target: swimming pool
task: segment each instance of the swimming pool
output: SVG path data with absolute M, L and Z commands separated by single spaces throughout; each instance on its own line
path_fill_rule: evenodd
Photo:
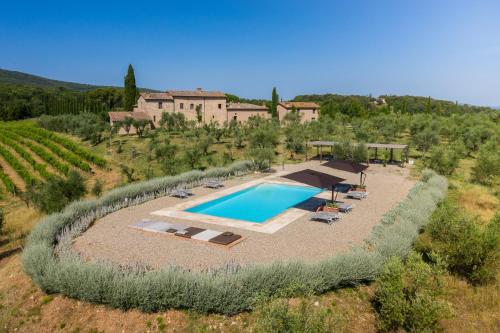
M 187 209 L 184 211 L 195 213 L 210 215 L 220 217 L 240 220 L 257 223 L 262 223 L 271 218 L 281 213 L 289 208 L 310 198 L 323 191 L 318 188 L 271 183 L 263 183 L 225 196 Z

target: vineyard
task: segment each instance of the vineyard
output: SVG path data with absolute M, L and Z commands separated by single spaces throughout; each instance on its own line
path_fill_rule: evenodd
M 90 174 L 94 168 L 106 168 L 106 160 L 96 155 L 72 140 L 40 128 L 33 124 L 25 123 L 0 123 L 0 199 L 7 193 L 20 197 L 29 186 L 40 184 L 53 177 L 65 178 L 71 169 Z

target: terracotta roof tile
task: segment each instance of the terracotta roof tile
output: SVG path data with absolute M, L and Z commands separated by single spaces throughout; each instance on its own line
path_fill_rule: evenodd
M 137 120 L 141 119 L 150 120 L 150 119 L 149 115 L 145 112 L 108 112 L 109 117 L 112 122 L 117 121 L 122 121 L 127 117 L 132 117 L 132 118 Z
M 141 93 L 141 95 L 144 99 L 149 100 L 172 100 L 173 98 L 172 96 L 167 93 Z
M 205 91 L 201 89 L 197 89 L 199 90 L 189 91 L 182 91 L 170 90 L 166 92 L 168 94 L 174 97 L 214 97 L 225 98 L 225 94 L 223 92 L 215 91 Z
M 311 102 L 280 102 L 279 104 L 284 107 L 288 109 L 291 109 L 292 107 L 299 108 L 320 108 L 320 107 L 317 103 Z
M 227 105 L 227 110 L 236 110 L 243 111 L 247 110 L 254 111 L 267 111 L 268 109 L 266 106 L 253 104 L 249 103 L 229 103 L 228 107 Z

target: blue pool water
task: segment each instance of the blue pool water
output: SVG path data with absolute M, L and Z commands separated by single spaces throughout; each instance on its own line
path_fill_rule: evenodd
M 257 223 L 261 223 L 281 213 L 287 209 L 310 198 L 323 191 L 319 188 L 268 183 L 264 183 L 228 195 L 190 208 L 185 210 L 188 212 L 197 213 L 226 218 L 237 219 Z

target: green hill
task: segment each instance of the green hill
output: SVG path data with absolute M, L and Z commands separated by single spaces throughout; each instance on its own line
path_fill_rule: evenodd
M 95 89 L 100 88 L 100 86 L 70 82 L 54 80 L 38 76 L 16 71 L 12 71 L 3 69 L 0 69 L 0 84 L 14 85 L 19 86 L 26 86 L 44 88 L 55 88 L 62 87 L 69 90 L 80 91 L 87 91 Z
M 64 88 L 68 90 L 83 92 L 94 90 L 100 88 L 105 88 L 108 86 L 102 86 L 55 80 L 39 76 L 21 72 L 2 69 L 0 69 L 0 84 L 4 85 L 23 86 L 41 88 Z M 145 88 L 139 88 L 140 91 L 149 92 L 158 92 L 156 90 Z M 120 87 L 112 87 L 115 88 L 122 88 Z

